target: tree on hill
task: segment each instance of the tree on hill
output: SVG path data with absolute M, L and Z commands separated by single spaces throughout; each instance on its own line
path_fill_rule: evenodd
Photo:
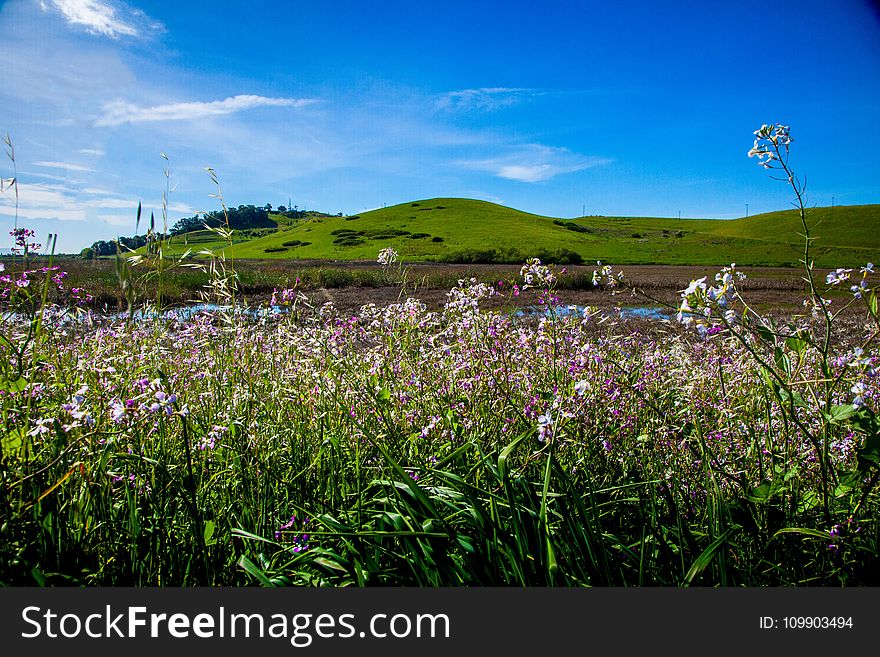
M 81 252 L 81 257 L 88 258 L 112 255 L 116 254 L 117 250 L 117 240 L 99 240 L 88 247 Z M 118 242 L 119 246 L 123 247 L 122 251 L 129 250 L 134 250 L 143 246 L 148 242 L 148 235 L 141 235 L 132 237 L 122 237 L 118 238 Z M 162 239 L 163 235 L 156 235 L 153 239 Z
M 171 236 L 178 235 L 211 227 L 224 227 L 228 223 L 231 229 L 239 231 L 254 229 L 277 228 L 278 224 L 268 216 L 272 206 L 269 202 L 265 206 L 243 205 L 228 208 L 226 212 L 214 211 L 183 218 L 177 221 L 169 232 Z M 117 240 L 100 240 L 85 249 L 83 257 L 96 257 L 114 255 L 117 251 Z M 160 240 L 166 236 L 154 233 L 151 238 L 146 235 L 118 238 L 118 244 L 126 249 L 134 250 L 145 245 L 149 239 Z M 292 210 L 279 205 L 278 214 L 293 219 L 304 218 L 308 211 L 299 210 L 297 205 Z
M 259 207 L 252 205 L 241 205 L 237 207 L 229 207 L 225 215 L 223 211 L 214 211 L 181 219 L 171 228 L 171 235 L 177 235 L 197 230 L 201 230 L 206 227 L 218 227 L 226 225 L 228 216 L 229 227 L 235 230 L 242 230 L 256 228 L 277 228 L 277 223 L 269 218 L 270 203 L 263 207 Z

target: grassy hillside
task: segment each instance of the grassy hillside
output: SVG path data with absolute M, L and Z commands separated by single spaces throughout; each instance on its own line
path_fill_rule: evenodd
M 518 262 L 534 255 L 567 259 L 573 254 L 587 262 L 601 260 L 622 264 L 717 264 L 734 261 L 744 265 L 797 265 L 802 249 L 800 221 L 795 211 L 776 212 L 735 220 L 688 220 L 642 217 L 590 217 L 573 220 L 562 220 L 530 214 L 488 202 L 466 199 L 439 198 L 408 203 L 347 217 L 313 217 L 279 223 L 279 229 L 237 240 L 230 252 L 237 258 L 373 260 L 381 248 L 392 245 L 406 261 L 431 260 L 454 262 L 497 261 Z M 816 238 L 814 253 L 817 266 L 830 267 L 859 264 L 880 257 L 880 205 L 811 209 L 808 219 Z M 220 250 L 227 247 L 206 230 L 175 238 L 171 248 L 178 253 L 186 248 Z
M 816 247 L 831 246 L 844 246 L 876 248 L 880 243 L 880 205 L 863 205 L 814 208 L 809 211 L 807 217 L 811 232 L 817 238 L 815 242 Z M 802 227 L 798 212 L 794 209 L 780 212 L 767 213 L 733 221 L 716 222 L 713 232 L 723 236 L 791 242 L 801 244 Z

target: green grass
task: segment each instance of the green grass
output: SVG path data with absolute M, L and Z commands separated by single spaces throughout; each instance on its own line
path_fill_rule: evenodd
M 551 314 L 540 321 L 511 314 L 513 297 L 532 305 L 568 291 L 555 288 L 558 271 L 531 263 L 528 276 L 493 286 L 461 280 L 436 311 L 412 297 L 384 307 L 368 303 L 351 315 L 329 303 L 317 308 L 304 298 L 279 295 L 287 313 L 254 316 L 229 309 L 242 296 L 226 287 L 233 273 L 213 262 L 209 297 L 227 307 L 182 322 L 149 315 L 141 322 L 113 317 L 68 322 L 68 310 L 49 305 L 49 287 L 69 304 L 78 296 L 48 276 L 58 270 L 10 258 L 0 301 L 0 579 L 1 585 L 191 586 L 195 585 L 418 586 L 747 586 L 876 585 L 880 580 L 880 435 L 877 334 L 865 335 L 865 322 L 879 328 L 876 275 L 867 268 L 850 279 L 865 281 L 863 292 L 820 321 L 758 314 L 733 274 L 710 293 L 694 286 L 685 298 L 703 332 L 665 322 L 632 322 L 609 314 Z M 277 263 L 250 261 L 234 278 L 241 286 L 257 284 Z M 333 240 L 369 241 L 371 230 L 334 229 Z M 511 295 L 487 308 L 497 289 Z M 650 223 L 647 219 L 638 230 L 670 230 Z M 821 293 L 813 291 L 817 308 L 827 308 Z
M 782 211 L 733 220 L 674 219 L 650 217 L 589 217 L 567 221 L 531 214 L 484 201 L 465 199 L 439 198 L 398 205 L 347 217 L 312 217 L 295 221 L 279 221 L 279 228 L 268 235 L 236 242 L 228 255 L 241 258 L 373 260 L 380 249 L 390 245 L 407 261 L 479 262 L 521 262 L 535 253 L 550 258 L 571 251 L 587 262 L 600 260 L 623 264 L 669 264 L 708 265 L 734 261 L 742 265 L 765 266 L 797 266 L 802 250 L 799 220 L 795 211 Z M 875 259 L 880 243 L 880 204 L 812 209 L 807 217 L 816 238 L 813 250 L 817 267 L 833 267 L 856 264 Z M 186 249 L 220 251 L 228 247 L 211 232 L 199 231 L 174 238 L 165 251 L 170 254 L 182 254 Z
M 474 306 L 487 291 L 476 285 L 459 287 L 439 313 L 411 300 L 383 308 L 366 306 L 354 317 L 300 307 L 269 320 L 218 312 L 190 322 L 63 322 L 58 314 L 42 312 L 30 286 L 18 289 L 0 329 L 0 497 L 0 585 L 226 586 L 255 584 L 320 586 L 737 586 L 878 585 L 880 422 L 872 411 L 847 405 L 854 382 L 864 382 L 873 406 L 878 382 L 853 366 L 836 366 L 831 415 L 805 407 L 820 393 L 821 364 L 807 354 L 814 326 L 777 344 L 762 320 L 754 347 L 721 332 L 706 340 L 693 331 L 569 315 L 532 323 Z M 835 357 L 860 344 L 868 362 L 877 362 L 877 345 L 846 323 L 832 336 Z M 31 332 L 38 358 L 27 355 Z M 823 459 L 819 435 L 831 449 Z

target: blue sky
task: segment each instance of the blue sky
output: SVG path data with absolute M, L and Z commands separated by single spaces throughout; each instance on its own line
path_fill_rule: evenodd
M 133 233 L 137 202 L 160 217 L 166 167 L 170 166 L 169 221 L 219 207 L 205 166 L 216 169 L 227 204 L 287 204 L 345 214 L 436 195 L 474 197 L 552 216 L 609 215 L 732 218 L 787 207 L 792 195 L 745 156 L 760 123 L 781 122 L 792 126 L 794 168 L 807 178 L 809 203 L 813 205 L 880 203 L 880 9 L 870 1 L 792 2 L 445 2 L 192 2 L 93 0 L 10 0 L 0 5 L 0 60 L 5 64 L 0 93 L 0 130 L 13 138 L 20 188 L 19 221 L 41 235 L 58 232 L 60 251 L 77 251 L 93 241 Z M 0 247 L 8 246 L 14 200 L 0 196 Z M 12 164 L 5 160 L 0 177 L 12 176 Z

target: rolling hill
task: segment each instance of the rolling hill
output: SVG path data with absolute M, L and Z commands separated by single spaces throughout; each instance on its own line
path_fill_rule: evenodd
M 231 248 L 207 231 L 197 231 L 173 238 L 167 252 L 182 253 L 184 249 L 222 251 L 237 258 L 375 260 L 379 250 L 390 245 L 407 261 L 478 262 L 520 262 L 532 256 L 564 262 L 603 260 L 617 264 L 669 264 L 712 265 L 735 261 L 741 265 L 796 266 L 803 250 L 800 220 L 795 210 L 768 213 L 734 220 L 678 219 L 643 217 L 612 217 L 594 216 L 576 219 L 557 219 L 531 214 L 492 203 L 470 199 L 438 198 L 407 203 L 346 217 L 318 216 L 279 223 L 279 228 L 236 241 Z M 880 258 L 880 204 L 810 209 L 807 219 L 815 240 L 812 251 L 817 267 L 853 266 Z

